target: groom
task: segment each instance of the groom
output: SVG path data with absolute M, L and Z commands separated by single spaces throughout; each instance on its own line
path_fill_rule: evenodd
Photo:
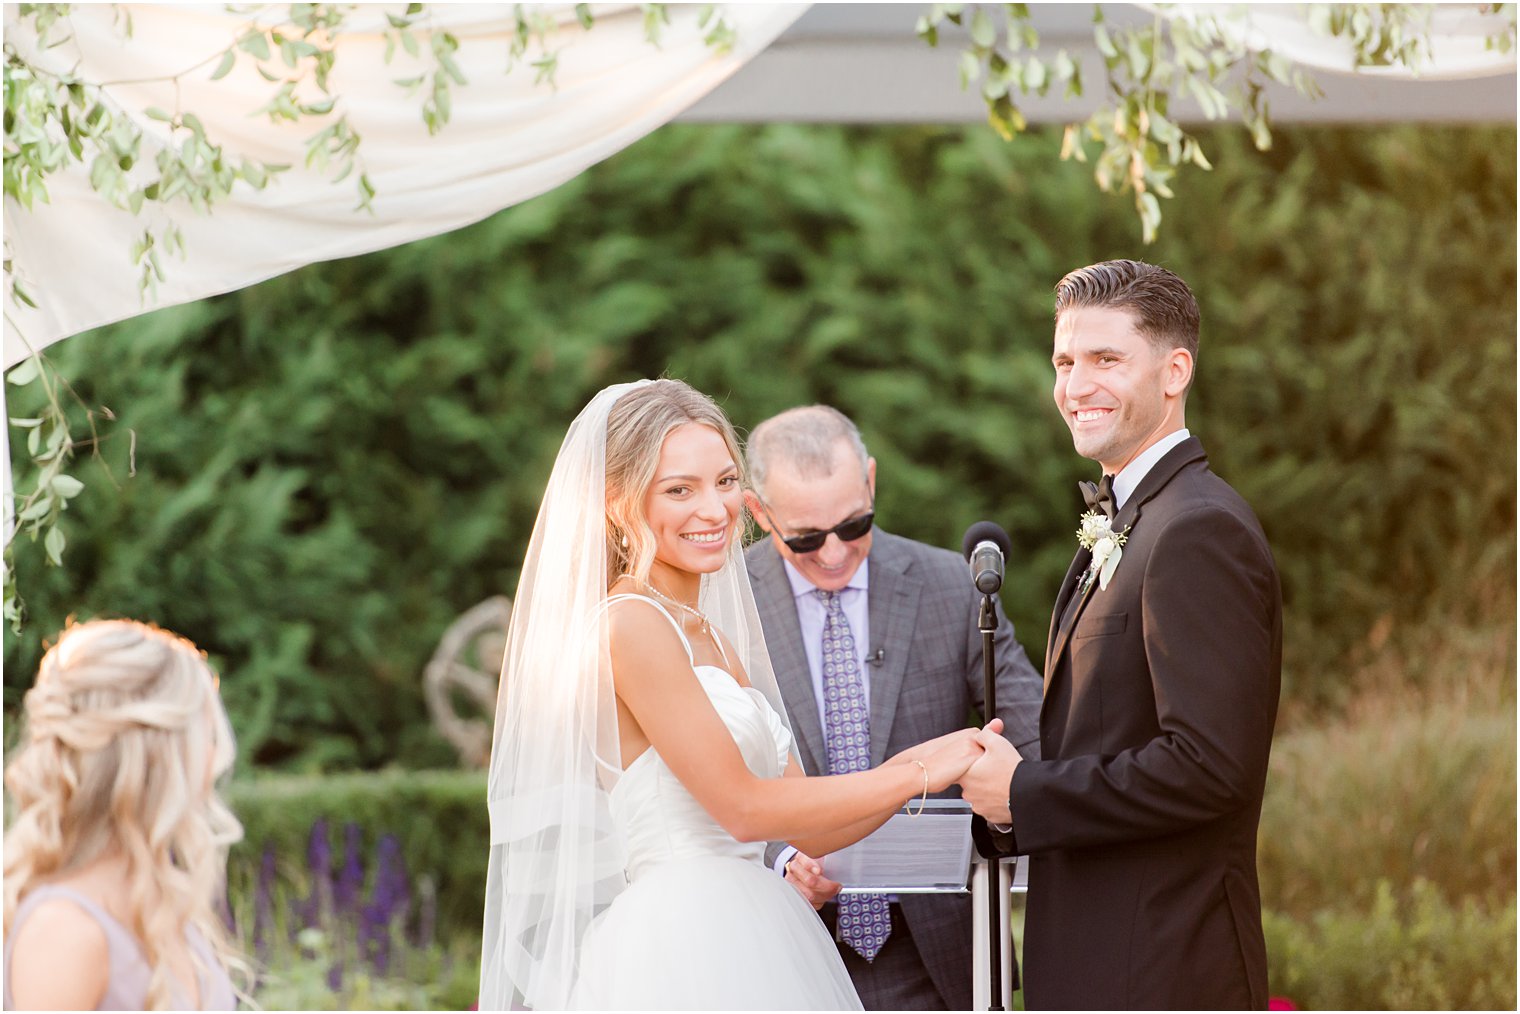
M 1281 595 L 1274 561 L 1261 528 L 1249 506 L 1209 468 L 1201 443 L 1185 428 L 1184 408 L 1197 356 L 1200 312 L 1186 284 L 1170 270 L 1119 259 L 1072 271 L 1056 287 L 1054 396 L 1080 454 L 1102 464 L 1102 483 L 1082 483 L 1092 517 L 1058 596 L 1050 631 L 1040 725 L 1042 759 L 1027 759 L 999 736 L 983 735 L 987 751 L 962 781 L 964 795 L 985 821 L 974 828 L 983 853 L 1031 855 L 1023 969 L 1028 1009 L 1262 1009 L 1267 1003 L 1266 963 L 1256 866 L 1256 838 L 1280 683 Z

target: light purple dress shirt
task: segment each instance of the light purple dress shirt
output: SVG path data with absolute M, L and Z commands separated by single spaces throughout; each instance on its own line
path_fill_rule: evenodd
M 782 562 L 793 594 L 803 643 L 811 676 L 820 725 L 826 729 L 823 700 L 822 642 L 826 613 L 824 605 L 815 594 L 819 589 L 786 560 Z M 869 583 L 869 558 L 861 564 L 839 595 L 841 606 L 849 623 L 859 657 L 867 710 L 870 705 L 870 670 L 867 665 L 870 649 L 868 593 Z M 772 867 L 779 873 L 784 873 L 786 863 L 798 852 L 795 848 L 789 847 L 780 850 Z
M 798 571 L 789 561 L 783 560 L 783 566 L 794 596 L 803 644 L 806 652 L 821 727 L 827 728 L 823 704 L 822 642 L 826 613 L 824 605 L 815 594 L 819 589 Z M 859 657 L 860 672 L 868 677 L 864 680 L 865 702 L 868 709 L 870 704 L 870 671 L 867 667 L 870 639 L 868 598 L 869 576 L 869 559 L 865 559 L 844 588 L 839 591 L 839 600 L 850 627 Z

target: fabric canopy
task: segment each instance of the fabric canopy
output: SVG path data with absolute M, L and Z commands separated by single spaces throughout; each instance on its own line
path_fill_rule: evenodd
M 27 211 L 7 196 L 5 230 L 10 255 L 39 307 L 6 305 L 4 368 L 71 334 L 140 313 L 244 287 L 310 263 L 365 253 L 455 229 L 553 188 L 669 121 L 731 75 L 804 12 L 807 5 L 715 5 L 735 33 L 732 49 L 721 53 L 704 41 L 714 22 L 701 25 L 702 6 L 671 4 L 656 46 L 646 39 L 644 12 L 636 5 L 592 5 L 595 25 L 581 29 L 571 4 L 535 6 L 558 24 L 546 43 L 559 57 L 553 85 L 537 82 L 531 65 L 505 72 L 514 24 L 509 5 L 430 5 L 414 29 L 422 43 L 420 60 L 397 47 L 391 63 L 384 61 L 386 12 L 401 13 L 406 5 L 359 5 L 338 37 L 331 89 L 361 139 L 360 162 L 376 189 L 372 213 L 357 209 L 356 175 L 337 185 L 321 172 L 304 168 L 305 142 L 326 120 L 274 123 L 259 111 L 279 87 L 259 75 L 255 58 L 243 52 L 229 75 L 212 81 L 218 54 L 256 18 L 270 14 L 229 13 L 222 5 L 127 5 L 133 30 L 128 38 L 111 5 L 75 6 L 67 21 L 73 41 L 39 52 L 31 25 L 6 6 L 6 40 L 39 66 L 110 84 L 106 97 L 141 126 L 148 148 L 173 143 L 167 124 L 146 115 L 148 108 L 193 111 L 228 155 L 293 166 L 262 191 L 243 184 L 205 216 L 182 200 L 144 206 L 149 223 L 175 222 L 183 231 L 186 256 L 160 255 L 166 276 L 154 297 L 143 297 L 130 251 L 145 223 L 94 194 L 86 166 L 74 165 L 48 178 L 50 201 Z M 394 82 L 432 71 L 427 39 L 442 30 L 459 38 L 454 58 L 469 84 L 452 88 L 452 119 L 431 137 L 420 114 L 422 99 Z M 264 64 L 272 73 L 288 72 L 277 52 Z M 161 79 L 206 61 L 176 82 Z M 150 164 L 156 150 L 146 150 L 138 164 Z M 60 22 L 49 41 L 69 34 Z M 303 100 L 321 98 L 311 86 Z
M 1504 50 L 1490 44 L 1490 39 L 1510 31 L 1507 16 L 1469 4 L 1436 5 L 1429 10 L 1428 35 L 1429 46 L 1423 60 L 1413 67 L 1398 63 L 1373 66 L 1357 65 L 1355 48 L 1347 38 L 1327 34 L 1315 22 L 1329 16 L 1329 4 L 1217 4 L 1165 5 L 1139 4 L 1165 16 L 1195 20 L 1211 17 L 1225 32 L 1231 32 L 1253 52 L 1269 50 L 1313 71 L 1435 81 L 1513 73 L 1516 68 L 1516 49 Z
M 140 271 L 129 254 L 145 220 L 113 208 L 90 188 L 86 166 L 73 165 L 49 178 L 50 202 L 26 211 L 6 197 L 7 252 L 40 307 L 6 305 L 4 368 L 70 334 L 150 310 L 233 290 L 313 262 L 363 253 L 459 228 L 558 185 L 683 112 L 766 47 L 808 9 L 804 4 L 716 4 L 736 33 L 732 50 L 721 54 L 705 43 L 701 5 L 672 4 L 657 48 L 646 40 L 643 11 L 637 5 L 593 5 L 594 28 L 582 30 L 570 4 L 528 6 L 558 23 L 546 46 L 559 54 L 555 86 L 538 83 L 530 65 L 505 73 L 514 20 L 507 5 L 430 5 L 415 27 L 424 44 L 422 60 L 398 49 L 389 65 L 384 59 L 386 12 L 402 12 L 404 5 L 358 5 L 338 37 L 332 89 L 362 140 L 362 166 L 377 190 L 372 213 L 357 210 L 353 179 L 335 185 L 324 173 L 303 168 L 306 139 L 324 124 L 320 119 L 275 123 L 257 112 L 276 91 L 245 52 L 227 77 L 212 81 L 216 55 L 260 17 L 266 29 L 283 4 L 238 14 L 218 5 L 125 5 L 133 30 L 128 37 L 113 6 L 75 6 L 67 20 L 73 41 L 39 53 L 31 23 L 6 6 L 6 41 L 39 66 L 110 84 L 106 97 L 142 127 L 149 146 L 171 143 L 168 125 L 145 115 L 149 108 L 193 110 L 229 155 L 294 166 L 262 192 L 242 184 L 208 216 L 195 213 L 184 201 L 144 206 L 148 223 L 177 222 L 186 239 L 186 256 L 160 255 L 168 278 L 147 298 L 139 292 Z M 1429 13 L 1429 55 L 1421 67 L 1357 67 L 1350 43 L 1324 34 L 1313 22 L 1327 5 L 1134 5 L 1164 17 L 1208 18 L 1255 50 L 1269 49 L 1313 70 L 1432 81 L 1515 72 L 1516 50 L 1502 51 L 1487 41 L 1509 30 L 1507 17 L 1470 4 L 1438 6 Z M 431 70 L 425 42 L 442 30 L 461 40 L 454 57 L 470 84 L 452 88 L 452 120 L 435 136 L 429 136 L 420 116 L 421 100 L 395 83 Z M 280 75 L 286 70 L 276 53 L 264 65 Z M 176 81 L 162 78 L 192 68 Z

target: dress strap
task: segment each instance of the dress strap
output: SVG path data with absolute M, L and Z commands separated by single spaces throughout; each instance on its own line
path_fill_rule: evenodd
M 102 998 L 102 1009 L 139 1009 L 128 1005 L 142 1002 L 121 991 L 138 988 L 118 978 L 123 962 L 141 962 L 144 992 L 150 973 L 142 943 L 135 934 L 103 905 L 82 892 L 64 885 L 44 884 L 29 892 L 19 905 L 12 929 L 12 934 L 35 909 L 48 900 L 59 898 L 72 902 L 102 928 L 111 954 L 112 977 Z M 196 992 L 203 1009 L 231 1009 L 236 1002 L 231 982 L 207 939 L 195 925 L 187 922 L 185 928 L 186 943 L 192 954 Z M 187 1004 L 185 997 L 186 983 L 171 973 L 170 986 L 173 1003 Z M 8 938 L 5 950 L 6 969 L 8 974 L 11 942 Z
M 657 609 L 670 621 L 688 656 L 689 664 L 695 665 L 692 647 L 680 623 L 659 601 L 654 598 L 634 593 L 621 593 L 607 597 L 606 601 L 609 605 L 616 601 L 624 599 L 633 599 L 643 601 L 652 605 Z
M 97 902 L 81 892 L 67 886 L 44 884 L 33 889 L 19 905 L 15 925 L 19 926 L 20 921 L 42 903 L 52 898 L 63 898 L 70 901 L 83 910 L 110 935 L 114 933 L 130 933 L 125 926 Z

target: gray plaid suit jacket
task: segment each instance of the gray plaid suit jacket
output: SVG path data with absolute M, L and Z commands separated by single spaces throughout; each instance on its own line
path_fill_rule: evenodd
M 881 651 L 881 661 L 866 666 L 871 691 L 871 758 L 873 766 L 911 746 L 966 726 L 973 713 L 982 714 L 983 680 L 978 612 L 981 598 L 960 555 L 876 529 L 869 557 L 869 656 Z M 827 771 L 823 731 L 790 583 L 772 541 L 767 538 L 747 549 L 747 562 L 768 649 L 796 739 L 797 756 L 810 774 Z M 969 1010 L 972 1002 L 971 963 L 971 904 L 969 896 L 915 895 L 900 898 L 902 912 L 923 961 L 948 1010 Z M 995 636 L 997 712 L 1005 723 L 1005 733 L 1025 757 L 1039 758 L 1039 721 L 1043 681 L 1016 639 L 1012 623 L 1000 612 Z M 772 859 L 780 846 L 773 846 L 767 857 Z

